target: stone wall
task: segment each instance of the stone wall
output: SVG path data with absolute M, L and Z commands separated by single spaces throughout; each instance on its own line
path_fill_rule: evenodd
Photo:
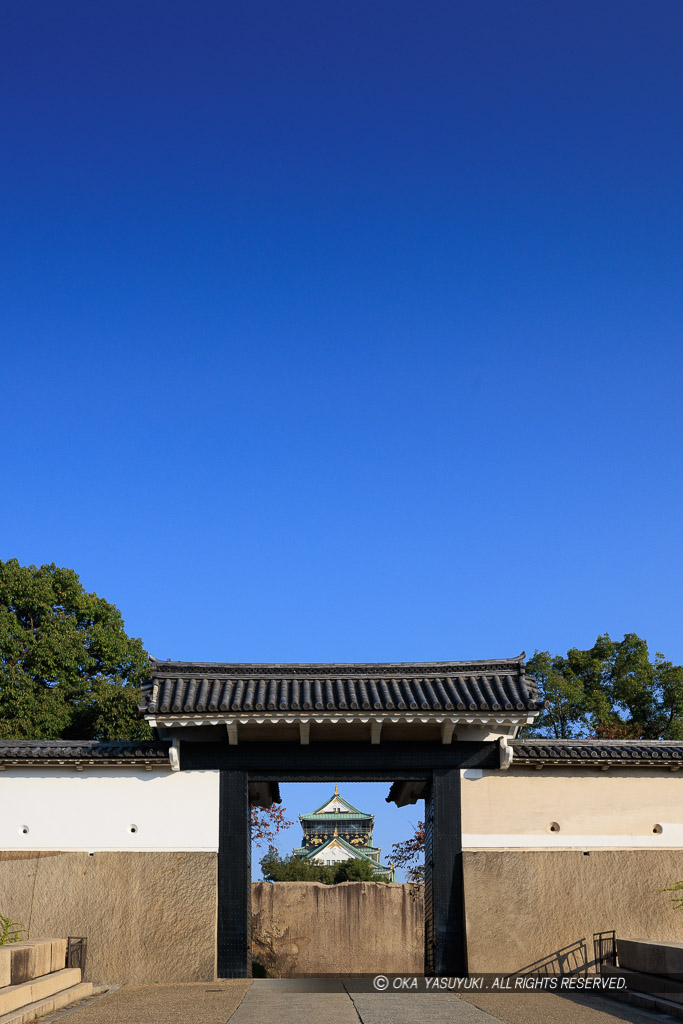
M 211 852 L 106 852 L 96 853 L 0 852 L 0 911 L 30 928 L 31 936 L 84 935 L 88 938 L 87 980 L 98 982 L 210 981 L 216 977 L 217 855 Z M 683 943 L 683 912 L 674 908 L 667 895 L 655 891 L 683 878 L 683 850 L 484 850 L 464 852 L 469 971 L 515 972 L 574 943 L 585 942 L 586 958 L 592 959 L 592 933 L 614 929 L 620 937 Z M 260 883 L 253 883 L 254 954 L 273 976 L 423 972 L 424 926 L 422 903 L 411 899 L 407 886 L 359 882 L 327 887 L 318 883 Z
M 104 852 L 93 853 L 28 852 L 0 852 L 0 911 L 29 928 L 31 935 L 83 935 L 88 937 L 87 979 L 99 983 L 212 981 L 216 974 L 217 859 L 214 853 Z M 375 883 L 344 883 L 338 886 L 304 883 L 253 883 L 254 953 L 273 976 L 423 971 L 423 916 L 421 903 L 410 899 L 407 886 Z
M 88 936 L 87 979 L 97 982 L 185 982 L 215 979 L 217 854 L 213 853 L 125 852 L 104 853 L 0 852 L 0 912 L 29 927 L 31 936 L 61 935 Z
M 464 858 L 469 972 L 515 972 L 570 945 L 585 940 L 587 959 L 593 959 L 592 933 L 616 929 L 617 937 L 683 942 L 683 913 L 669 902 L 669 895 L 655 891 L 683 878 L 683 850 L 621 850 L 563 851 L 465 851 Z
M 422 902 L 411 898 L 407 885 L 366 882 L 350 882 L 329 886 L 314 882 L 260 882 L 252 884 L 253 953 L 272 977 L 285 977 L 341 974 L 424 973 L 424 922 Z

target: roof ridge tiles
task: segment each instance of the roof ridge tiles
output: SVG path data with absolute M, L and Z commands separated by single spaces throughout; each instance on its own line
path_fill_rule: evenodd
M 297 669 L 309 674 L 325 675 L 328 670 L 349 671 L 355 679 L 362 675 L 376 675 L 378 670 L 404 670 L 408 675 L 417 669 L 419 674 L 423 674 L 421 670 L 480 667 L 490 669 L 494 666 L 521 666 L 526 655 L 523 653 L 515 657 L 480 660 L 476 659 L 468 660 L 433 662 L 398 662 L 322 663 L 238 663 L 179 661 L 163 661 L 152 658 L 153 676 L 163 676 L 169 672 L 187 674 L 190 669 L 212 669 L 221 674 L 234 674 L 239 672 L 266 673 L 276 670 L 289 674 L 296 674 Z
M 517 745 L 542 746 L 542 745 L 553 746 L 565 745 L 602 746 L 607 748 L 628 745 L 638 745 L 654 747 L 675 746 L 683 747 L 683 740 L 654 739 L 620 739 L 574 738 L 555 739 L 540 737 L 521 737 L 510 741 Z
M 521 657 L 504 662 L 496 661 L 424 663 L 325 664 L 287 665 L 168 662 L 155 662 L 153 681 L 142 685 L 141 711 L 150 718 L 178 715 L 210 716 L 228 713 L 243 715 L 303 712 L 342 713 L 351 711 L 377 713 L 414 712 L 437 713 L 450 712 L 507 713 L 517 717 L 538 707 L 535 681 L 525 675 Z
M 56 761 L 73 760 L 128 760 L 128 761 L 157 759 L 161 762 L 168 762 L 170 743 L 157 740 L 116 741 L 80 740 L 1 740 L 0 745 L 0 761 L 52 760 Z
M 643 740 L 551 739 L 536 737 L 512 739 L 511 744 L 513 752 L 514 763 L 534 764 L 539 767 L 545 762 L 556 765 L 582 763 L 599 764 L 628 764 L 636 767 L 645 764 L 651 767 L 659 765 L 676 769 L 683 760 L 683 740 Z

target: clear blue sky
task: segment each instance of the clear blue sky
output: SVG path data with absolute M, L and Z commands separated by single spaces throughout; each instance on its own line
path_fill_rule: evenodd
M 424 802 L 399 808 L 386 802 L 390 785 L 381 783 L 353 783 L 343 782 L 339 784 L 340 794 L 361 811 L 374 814 L 373 844 L 381 848 L 381 863 L 386 866 L 391 862 L 393 844 L 409 838 L 414 832 L 418 822 L 424 818 Z M 334 786 L 328 783 L 316 783 L 300 784 L 285 783 L 280 786 L 282 801 L 287 819 L 293 822 L 292 826 L 278 834 L 275 845 L 282 856 L 289 856 L 294 849 L 301 846 L 303 833 L 297 815 L 314 811 L 333 795 Z M 263 841 L 258 844 L 252 842 L 252 876 L 254 880 L 262 879 L 260 861 L 267 849 L 267 844 Z M 405 881 L 405 872 L 397 868 L 397 881 Z
M 683 661 L 681 544 L 683 74 L 680 56 L 683 8 L 679 0 L 605 2 L 349 0 L 346 4 L 148 0 L 6 0 L 2 5 L 2 261 L 0 291 L 3 446 L 2 557 L 72 566 L 87 587 L 120 606 L 128 628 L 158 658 L 249 661 L 428 660 L 493 657 L 590 645 L 598 633 L 636 631 L 675 662 Z

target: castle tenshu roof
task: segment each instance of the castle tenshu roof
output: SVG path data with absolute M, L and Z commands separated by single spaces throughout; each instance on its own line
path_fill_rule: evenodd
M 384 865 L 375 860 L 369 855 L 369 851 L 375 852 L 379 852 L 379 848 L 375 847 L 358 847 L 351 844 L 341 835 L 333 835 L 318 847 L 303 847 L 293 851 L 296 855 L 308 860 L 320 859 L 320 854 L 331 846 L 336 844 L 349 853 L 352 858 L 370 861 L 376 867 L 378 871 L 387 871 L 391 870 L 391 866 Z
M 522 715 L 540 708 L 535 680 L 525 675 L 523 655 L 507 660 L 432 663 L 330 664 L 240 664 L 173 662 L 153 662 L 153 680 L 142 687 L 141 711 L 148 717 L 181 715 L 210 716 L 225 714 L 248 717 L 258 713 L 298 712 L 347 713 L 351 711 L 444 713 L 503 712 Z
M 335 787 L 335 791 L 332 797 L 329 798 L 314 811 L 307 814 L 303 814 L 299 815 L 299 819 L 303 821 L 310 821 L 327 823 L 331 823 L 338 819 L 344 821 L 359 819 L 373 820 L 373 815 L 359 810 L 347 800 L 339 794 L 338 787 Z M 325 811 L 326 806 L 327 807 L 334 803 L 339 803 L 348 809 L 345 811 Z

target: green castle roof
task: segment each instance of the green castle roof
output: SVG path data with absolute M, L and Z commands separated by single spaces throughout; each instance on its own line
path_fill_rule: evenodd
M 363 812 L 338 812 L 325 812 L 324 813 L 314 812 L 299 815 L 300 820 L 304 821 L 306 820 L 320 822 L 339 820 L 353 820 L 357 819 L 370 820 L 373 818 L 373 814 L 367 814 Z
M 359 810 L 343 797 L 339 793 L 337 788 L 335 788 L 335 793 L 322 804 L 314 811 L 299 816 L 300 820 L 320 820 L 321 816 L 324 820 L 332 820 L 337 817 L 346 819 L 354 817 L 356 818 L 373 819 L 373 815 Z M 335 798 L 346 807 L 347 811 L 326 812 L 323 817 L 322 813 L 323 809 Z
M 311 849 L 303 848 L 293 851 L 297 854 L 301 853 L 305 859 L 311 859 L 314 855 L 323 851 L 334 841 L 338 842 L 356 858 L 363 859 L 370 861 L 377 870 L 389 871 L 393 870 L 388 866 L 380 864 L 375 861 L 367 854 L 363 850 L 353 846 L 349 843 L 341 836 L 333 836 L 320 846 Z

